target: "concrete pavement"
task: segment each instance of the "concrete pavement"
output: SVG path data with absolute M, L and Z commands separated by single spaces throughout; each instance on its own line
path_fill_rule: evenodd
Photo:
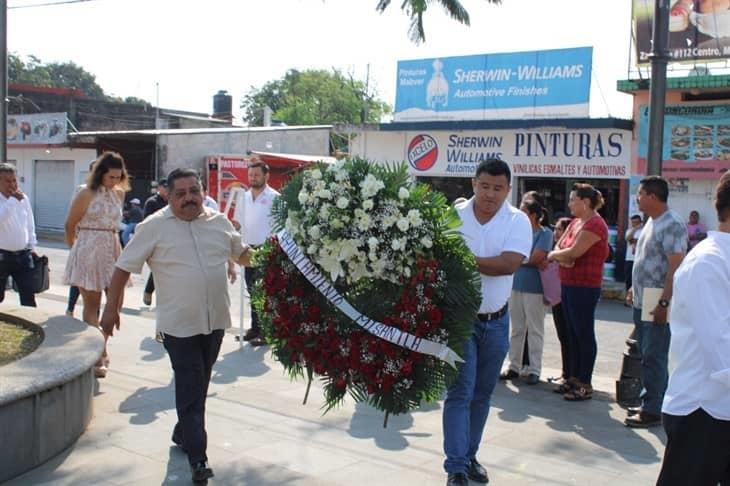
M 349 399 L 341 407 L 322 416 L 321 390 L 314 384 L 307 405 L 302 405 L 305 381 L 291 382 L 266 348 L 240 347 L 232 335 L 227 335 L 212 379 L 207 414 L 210 462 L 216 474 L 210 485 L 345 485 L 444 485 L 440 402 L 426 406 L 414 413 L 389 418 L 388 428 L 382 428 L 383 414 Z M 600 303 L 597 328 L 599 347 L 595 385 L 604 392 L 587 402 L 567 403 L 544 383 L 534 386 L 518 383 L 498 383 L 479 456 L 494 485 L 556 484 L 629 485 L 653 484 L 658 474 L 665 441 L 662 430 L 632 430 L 623 426 L 624 411 L 610 400 L 626 338 L 631 329 L 629 311 L 616 302 Z M 128 289 L 121 332 L 110 341 L 111 370 L 107 378 L 99 381 L 92 424 L 76 444 L 51 461 L 7 484 L 110 484 L 121 485 L 190 484 L 186 457 L 168 441 L 176 419 L 171 368 L 163 347 L 154 340 L 154 315 L 140 300 L 145 279 L 135 276 L 133 289 Z M 63 313 L 67 289 L 59 284 L 67 251 L 59 245 L 50 244 L 42 249 L 51 259 L 52 288 L 39 296 L 39 305 L 51 312 Z M 550 315 L 546 318 L 545 377 L 558 374 L 560 364 L 559 349 Z M 238 287 L 236 283 L 232 307 L 235 324 L 238 320 Z M 13 305 L 17 296 L 9 292 L 7 299 Z

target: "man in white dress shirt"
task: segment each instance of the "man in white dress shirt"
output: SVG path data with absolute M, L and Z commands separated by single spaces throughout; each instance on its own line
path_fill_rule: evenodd
M 717 231 L 712 231 L 690 251 L 674 275 L 674 292 L 671 304 L 672 335 L 670 353 L 676 366 L 670 377 L 662 406 L 663 425 L 667 435 L 667 441 L 663 463 L 657 486 L 730 485 L 730 307 L 727 302 L 730 291 L 730 172 L 726 172 L 720 180 L 716 190 L 715 204 L 719 222 Z
M 240 231 L 245 244 L 254 248 L 263 244 L 271 234 L 272 230 L 271 217 L 271 211 L 273 200 L 280 194 L 268 185 L 269 175 L 269 166 L 259 159 L 254 159 L 248 168 L 248 176 L 250 189 L 243 194 L 236 203 L 236 207 L 233 219 L 234 227 Z M 252 306 L 251 311 L 251 327 L 244 336 L 244 341 L 249 341 L 252 345 L 256 346 L 265 344 L 261 331 L 257 313 Z M 250 267 L 245 267 L 244 276 L 247 286 L 250 290 L 258 276 L 256 268 Z
M 3 302 L 8 277 L 12 277 L 18 288 L 21 305 L 35 307 L 36 303 L 32 285 L 32 278 L 34 265 L 33 254 L 33 249 L 37 243 L 33 213 L 28 198 L 20 189 L 18 185 L 15 167 L 8 163 L 0 163 L 0 302 Z

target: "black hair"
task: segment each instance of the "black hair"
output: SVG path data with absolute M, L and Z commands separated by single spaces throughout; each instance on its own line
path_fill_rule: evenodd
M 200 178 L 198 173 L 196 170 L 189 168 L 176 168 L 169 173 L 167 177 L 167 181 L 168 187 L 172 190 L 177 179 L 185 178 L 190 177 L 195 177 L 200 183 Z
M 572 186 L 572 191 L 575 192 L 577 197 L 581 199 L 589 199 L 591 202 L 591 209 L 598 211 L 604 204 L 604 200 L 601 192 L 593 187 L 592 185 L 585 183 L 577 183 Z
M 730 217 L 730 172 L 725 172 L 720 179 L 716 188 L 715 201 L 715 207 L 717 212 L 718 220 L 725 223 Z
M 547 211 L 540 201 L 538 199 L 531 197 L 523 197 L 521 204 L 521 208 L 524 207 L 529 214 L 533 214 L 538 215 L 538 223 L 543 226 L 548 226 L 548 216 Z
M 642 219 L 641 215 L 637 214 L 635 214 L 630 217 L 630 220 L 637 220 L 641 221 Z
M 504 175 L 507 179 L 508 183 L 511 183 L 511 171 L 507 163 L 500 159 L 494 158 L 483 160 L 476 169 L 475 178 L 477 178 L 483 173 L 494 176 Z
M 270 169 L 268 165 L 262 161 L 258 160 L 249 165 L 249 170 L 253 168 L 260 168 L 265 175 L 269 173 Z
M 669 190 L 667 181 L 659 176 L 648 176 L 640 181 L 641 187 L 647 195 L 654 195 L 659 200 L 665 204 L 668 200 Z

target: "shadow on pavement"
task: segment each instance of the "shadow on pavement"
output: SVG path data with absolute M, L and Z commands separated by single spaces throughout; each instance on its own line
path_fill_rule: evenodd
M 357 403 L 347 431 L 353 438 L 364 439 L 373 439 L 376 446 L 386 450 L 404 450 L 409 446 L 408 437 L 426 437 L 432 435 L 429 433 L 407 432 L 413 425 L 414 421 L 412 413 L 428 412 L 440 409 L 439 402 L 429 404 L 425 404 L 414 412 L 395 416 L 391 415 L 388 419 L 387 427 L 383 427 L 385 413 L 363 403 Z
M 534 386 L 512 382 L 516 389 L 502 383 L 498 384 L 492 397 L 492 406 L 502 409 L 497 413 L 501 421 L 519 423 L 527 421 L 531 416 L 546 419 L 546 425 L 552 430 L 566 433 L 550 436 L 550 450 L 560 449 L 573 450 L 581 447 L 575 440 L 573 433 L 607 451 L 612 451 L 628 462 L 634 464 L 653 464 L 661 461 L 663 451 L 657 451 L 654 446 L 634 430 L 626 427 L 621 420 L 613 418 L 610 414 L 612 402 L 598 398 L 581 402 L 570 402 L 563 399 L 561 395 L 552 393 L 552 388 L 546 384 Z M 663 443 L 667 442 L 661 429 L 651 430 Z M 588 461 L 589 454 L 587 450 L 583 460 Z
M 152 337 L 145 337 L 140 343 L 140 350 L 146 352 L 147 354 L 142 356 L 140 360 L 149 362 L 158 360 L 164 358 L 166 353 L 163 344 L 158 342 Z
M 601 300 L 596 308 L 596 312 L 595 316 L 596 320 L 605 321 L 609 321 L 613 323 L 621 323 L 633 325 L 632 309 L 624 306 L 622 302 L 611 300 Z
M 157 420 L 159 413 L 169 410 L 175 410 L 174 381 L 172 378 L 170 383 L 163 387 L 156 387 L 152 388 L 144 387 L 139 388 L 124 400 L 119 406 L 119 412 L 132 415 L 129 420 L 131 424 L 141 425 L 145 424 L 149 424 Z
M 211 382 L 218 384 L 226 384 L 233 383 L 240 377 L 258 377 L 263 375 L 271 369 L 264 361 L 266 355 L 271 349 L 267 346 L 253 347 L 249 345 L 244 345 L 243 347 L 227 353 L 220 356 L 214 367 Z

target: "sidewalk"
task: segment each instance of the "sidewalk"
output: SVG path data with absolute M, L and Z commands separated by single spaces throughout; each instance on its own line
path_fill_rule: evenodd
M 207 415 L 210 463 L 216 474 L 210 485 L 368 485 L 444 485 L 440 401 L 411 414 L 390 417 L 387 429 L 382 428 L 383 414 L 348 399 L 342 407 L 322 416 L 321 389 L 314 383 L 307 405 L 302 405 L 305 381 L 291 382 L 265 348 L 240 347 L 231 334 L 224 341 L 211 384 Z M 588 402 L 570 403 L 553 393 L 546 383 L 534 386 L 501 382 L 496 388 L 479 458 L 489 471 L 491 485 L 557 484 L 628 485 L 653 485 L 660 467 L 664 437 L 662 430 L 634 430 L 623 427 L 624 412 L 603 393 Z M 135 285 L 127 294 L 121 332 L 110 341 L 111 370 L 107 378 L 99 381 L 93 422 L 76 444 L 56 458 L 7 484 L 138 484 L 190 484 L 186 457 L 168 441 L 175 418 L 172 372 L 163 347 L 154 340 L 154 317 L 141 303 L 143 279 L 135 277 Z M 599 310 L 599 357 L 596 368 L 598 389 L 612 394 L 625 338 L 631 330 L 627 311 L 617 303 L 601 303 Z M 39 306 L 50 312 L 64 312 L 66 289 L 59 284 L 65 250 L 47 248 L 53 271 L 51 291 L 39 296 Z M 550 315 L 546 320 L 545 377 L 556 374 L 561 359 Z M 238 312 L 237 294 L 231 311 Z M 6 299 L 13 304 L 16 297 L 11 292 Z

